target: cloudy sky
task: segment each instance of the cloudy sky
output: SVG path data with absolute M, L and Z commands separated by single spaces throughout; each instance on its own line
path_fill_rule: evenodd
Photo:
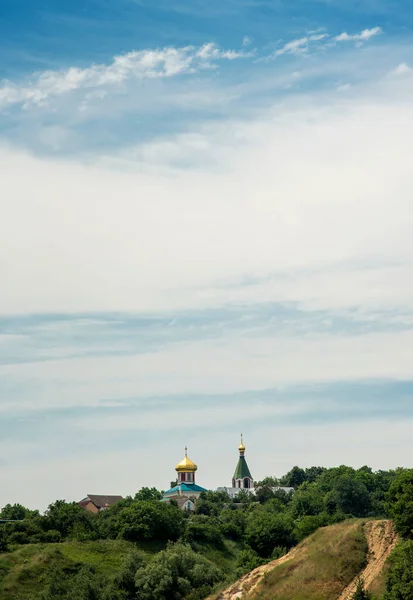
M 43 509 L 58 497 L 76 501 L 89 493 L 132 494 L 144 485 L 167 489 L 185 445 L 199 466 L 197 483 L 212 488 L 230 483 L 243 430 L 252 476 L 281 475 L 294 465 L 370 464 L 375 470 L 413 463 L 413 104 L 413 12 L 409 0 L 72 0 L 5 0 L 0 7 L 0 503 L 17 502 Z

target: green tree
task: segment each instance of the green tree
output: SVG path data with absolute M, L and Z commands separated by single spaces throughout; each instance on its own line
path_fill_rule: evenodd
M 230 505 L 232 508 L 224 508 L 219 515 L 220 528 L 224 536 L 232 540 L 242 540 L 244 535 L 246 524 L 246 511 L 241 509 L 237 509 L 235 505 Z
M 390 564 L 387 581 L 387 589 L 383 600 L 413 600 L 413 541 L 409 540 L 398 545 L 391 555 L 389 560 Z
M 20 504 L 16 504 L 12 505 L 10 504 L 6 504 L 0 513 L 0 519 L 13 520 L 20 520 L 32 518 L 39 516 L 39 511 L 35 510 L 31 510 L 27 508 Z
M 387 497 L 387 510 L 390 516 L 394 521 L 396 531 L 404 538 L 413 538 L 413 469 L 404 469 L 399 471 L 395 478 L 391 484 Z
M 294 544 L 293 529 L 293 522 L 290 516 L 286 514 L 279 514 L 269 511 L 261 509 L 253 512 L 248 516 L 245 534 L 245 542 L 262 557 L 270 557 L 275 547 L 289 548 Z
M 316 483 L 310 483 L 305 482 L 294 494 L 291 500 L 290 509 L 294 518 L 299 518 L 305 516 L 313 516 L 322 513 L 324 509 L 324 497 Z
M 198 544 L 204 544 L 219 548 L 223 546 L 223 537 L 221 531 L 220 524 L 217 518 L 204 515 L 192 515 L 188 520 L 186 524 L 185 532 L 183 537 L 184 541 L 194 546 Z
M 176 540 L 181 534 L 183 530 L 183 523 L 184 517 L 183 513 L 177 506 L 167 503 L 140 500 L 135 501 L 115 515 L 111 530 L 116 533 L 117 537 L 136 542 L 142 540 Z
M 236 565 L 237 569 L 237 576 L 240 577 L 246 573 L 251 571 L 261 565 L 265 563 L 265 559 L 261 558 L 252 548 L 247 548 L 240 551 L 237 557 L 237 561 Z
M 144 487 L 135 494 L 134 500 L 154 501 L 158 501 L 162 499 L 162 493 L 159 491 L 154 487 L 150 488 L 146 487 Z
M 362 578 L 358 578 L 355 592 L 352 596 L 351 600 L 371 600 L 372 596 L 370 592 L 368 592 L 365 588 L 364 582 Z
M 302 484 L 306 481 L 306 475 L 304 470 L 298 466 L 294 466 L 280 481 L 282 486 L 292 487 L 296 489 Z
M 211 515 L 218 516 L 224 507 L 229 503 L 230 499 L 227 493 L 224 492 L 209 491 L 205 492 L 202 492 L 196 504 L 196 514 Z
M 49 506 L 45 514 L 43 523 L 46 530 L 51 530 L 58 531 L 64 538 L 69 537 L 80 540 L 93 539 L 97 538 L 97 528 L 96 517 L 84 509 L 74 502 L 69 503 L 64 500 L 58 500 Z
M 194 598 L 202 598 L 208 595 L 214 585 L 223 579 L 224 575 L 216 566 L 212 564 L 203 556 L 196 553 L 188 546 L 178 543 L 173 545 L 169 545 L 167 549 L 158 553 L 148 565 L 138 570 L 135 577 L 136 597 L 140 600 L 183 600 L 189 597 Z

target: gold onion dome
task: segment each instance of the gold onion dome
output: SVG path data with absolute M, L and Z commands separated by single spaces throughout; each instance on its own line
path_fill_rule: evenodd
M 243 437 L 241 434 L 241 442 L 238 448 L 239 452 L 245 452 L 246 448 L 243 443 Z
M 187 457 L 187 451 L 185 448 L 185 456 L 183 460 L 179 463 L 176 465 L 175 470 L 178 472 L 195 472 L 198 468 L 196 464 Z

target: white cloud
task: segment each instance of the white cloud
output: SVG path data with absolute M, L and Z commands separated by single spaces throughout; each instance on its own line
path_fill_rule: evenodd
M 407 64 L 405 63 L 400 63 L 391 73 L 392 75 L 401 76 L 407 75 L 413 73 L 413 69 Z
M 272 57 L 278 57 L 285 54 L 292 54 L 296 55 L 305 54 L 308 50 L 310 42 L 315 42 L 323 40 L 329 37 L 327 33 L 314 34 L 310 36 L 307 36 L 287 42 L 283 47 L 273 53 Z
M 334 38 L 337 42 L 348 41 L 357 41 L 361 42 L 368 41 L 373 37 L 383 33 L 382 27 L 376 27 L 371 29 L 365 29 L 359 33 L 353 34 L 348 34 L 346 31 Z
M 296 108 L 292 103 L 267 111 L 251 122 L 235 121 L 201 128 L 188 134 L 143 143 L 101 163 L 84 165 L 35 158 L 4 148 L 0 152 L 3 172 L 0 184 L 0 201 L 3 217 L 0 222 L 0 276 L 3 283 L 0 301 L 0 312 L 112 310 L 152 311 L 193 307 L 201 302 L 210 307 L 222 294 L 214 284 L 251 275 L 294 274 L 294 281 L 255 289 L 254 301 L 291 297 L 329 308 L 331 302 L 347 305 L 375 302 L 412 303 L 411 278 L 406 277 L 412 256 L 411 233 L 411 198 L 413 187 L 409 157 L 413 123 L 409 90 L 394 94 L 394 81 L 388 81 L 390 95 L 361 96 L 354 93 L 345 104 L 342 96 L 319 98 L 316 105 L 308 98 Z M 392 271 L 392 285 L 388 290 L 379 275 L 380 288 L 366 286 L 362 266 L 373 259 L 376 265 L 391 260 L 401 268 Z M 241 303 L 251 292 L 251 288 L 226 291 L 226 302 L 237 297 Z M 343 279 L 342 271 L 333 267 L 347 262 L 353 266 Z M 316 269 L 317 286 L 313 286 L 311 271 Z M 381 273 L 389 271 L 384 263 Z
M 129 79 L 159 78 L 172 77 L 177 75 L 194 73 L 201 69 L 214 67 L 221 60 L 232 60 L 252 55 L 242 51 L 224 50 L 212 43 L 208 43 L 198 48 L 191 46 L 176 48 L 171 47 L 162 49 L 135 51 L 114 57 L 112 63 L 108 65 L 100 64 L 84 68 L 72 67 L 66 70 L 58 71 L 46 71 L 38 74 L 29 80 L 18 84 L 8 81 L 3 82 L 0 88 L 0 108 L 15 104 L 22 104 L 26 106 L 33 104 L 43 104 L 50 98 L 63 95 L 79 89 L 92 90 L 105 87 L 118 86 Z

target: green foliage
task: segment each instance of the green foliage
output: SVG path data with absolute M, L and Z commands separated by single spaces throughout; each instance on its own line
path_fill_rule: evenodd
M 48 530 L 53 530 L 59 532 L 62 537 L 82 540 L 97 539 L 96 517 L 89 512 L 80 507 L 77 503 L 73 502 L 69 503 L 63 500 L 59 500 L 49 506 L 44 517 L 43 526 Z
M 390 557 L 390 563 L 387 582 L 387 589 L 384 598 L 386 600 L 413 600 L 413 540 L 408 540 L 398 545 Z
M 326 513 L 323 513 L 315 515 L 307 515 L 303 516 L 295 521 L 293 534 L 297 541 L 301 541 L 310 535 L 318 529 L 332 523 L 331 516 Z
M 161 500 L 162 498 L 162 493 L 155 488 L 154 487 L 150 488 L 146 487 L 144 487 L 135 494 L 134 500 L 154 501 Z
M 39 511 L 35 510 L 31 510 L 27 508 L 20 504 L 16 504 L 12 505 L 8 504 L 3 507 L 0 513 L 0 519 L 13 520 L 17 520 L 28 519 L 33 518 L 39 516 Z
M 219 522 L 216 518 L 209 517 L 205 515 L 199 515 L 195 514 L 188 519 L 183 537 L 183 540 L 195 547 L 199 544 L 203 544 L 210 545 L 214 547 L 222 547 L 224 542 L 220 527 Z
M 270 557 L 275 547 L 284 547 L 289 548 L 294 544 L 293 527 L 293 521 L 289 515 L 279 514 L 266 510 L 260 509 L 253 512 L 248 516 L 245 534 L 245 540 L 247 544 L 263 558 Z
M 280 482 L 282 486 L 297 488 L 301 485 L 306 481 L 306 475 L 305 471 L 297 466 L 294 466 L 285 476 L 281 478 Z
M 166 550 L 161 552 L 145 567 L 138 569 L 135 578 L 135 586 L 138 600 L 177 600 L 202 598 L 208 594 L 214 585 L 223 579 L 223 573 L 215 566 L 202 556 L 196 553 L 188 546 L 181 543 L 169 546 Z
M 359 577 L 357 581 L 356 589 L 353 595 L 352 596 L 351 600 L 370 600 L 372 599 L 372 595 L 365 589 L 365 587 L 363 579 Z
M 387 498 L 387 511 L 394 521 L 396 531 L 404 538 L 409 539 L 413 539 L 413 469 L 404 469 L 399 471 L 390 486 Z
M 314 483 L 308 483 L 306 482 L 297 490 L 292 498 L 290 507 L 291 513 L 294 518 L 299 518 L 305 516 L 313 516 L 322 513 L 325 509 L 324 495 L 321 489 Z
M 246 511 L 238 509 L 233 505 L 222 510 L 219 516 L 220 530 L 225 537 L 231 540 L 242 540 L 244 536 L 247 516 Z
M 161 503 L 158 501 L 150 501 L 141 500 L 135 501 L 114 516 L 115 521 L 113 531 L 117 533 L 117 537 L 136 542 L 144 540 L 177 540 L 183 530 L 183 526 L 184 514 L 175 506 L 168 503 Z
M 208 491 L 206 492 L 202 492 L 196 504 L 196 514 L 211 515 L 218 516 L 221 512 L 224 507 L 228 504 L 230 500 L 228 494 L 221 492 Z
M 261 565 L 266 561 L 256 552 L 251 548 L 247 548 L 239 552 L 236 564 L 237 568 L 237 574 L 239 578 L 246 573 L 251 571 Z

